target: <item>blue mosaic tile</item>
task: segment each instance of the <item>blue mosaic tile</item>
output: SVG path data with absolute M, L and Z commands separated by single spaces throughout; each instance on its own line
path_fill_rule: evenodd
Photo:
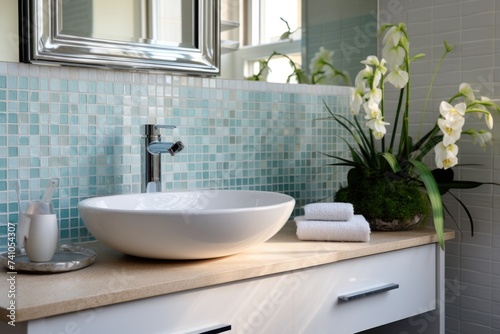
M 32 75 L 19 77 L 0 72 L 0 198 L 9 199 L 0 206 L 0 241 L 8 221 L 17 222 L 17 203 L 15 199 L 15 182 L 20 179 L 23 207 L 30 199 L 39 198 L 50 178 L 58 178 L 59 185 L 54 197 L 54 203 L 60 222 L 60 237 L 62 241 L 87 241 L 92 239 L 78 215 L 77 203 L 88 197 L 140 191 L 140 125 L 147 123 L 173 124 L 179 127 L 174 139 L 184 141 L 187 149 L 173 157 L 162 157 L 164 189 L 226 188 L 276 191 L 288 193 L 297 200 L 297 208 L 294 214 L 299 214 L 303 205 L 332 195 L 340 180 L 345 180 L 345 171 L 322 167 L 329 161 L 317 152 L 331 152 L 332 146 L 339 152 L 346 150 L 343 143 L 335 143 L 335 134 L 344 131 L 331 122 L 314 122 L 325 115 L 323 101 L 338 110 L 347 114 L 348 107 L 347 89 L 306 86 L 295 88 L 293 93 L 283 92 L 282 85 L 261 83 L 246 83 L 246 89 L 237 89 L 233 81 L 168 76 L 160 81 L 157 74 L 136 76 L 131 82 L 115 80 L 124 76 L 110 76 L 110 80 L 88 80 L 60 79 L 58 75 L 46 77 Z M 25 69 L 37 65 L 9 64 L 24 69 L 18 73 L 36 73 Z M 78 71 L 93 71 L 70 68 L 69 78 L 77 77 Z M 164 138 L 174 137 L 169 133 L 165 133 Z M 55 75 L 60 70 L 53 68 Z

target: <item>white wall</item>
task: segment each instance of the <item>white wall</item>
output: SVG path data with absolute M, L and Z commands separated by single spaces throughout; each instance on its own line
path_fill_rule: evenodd
M 115 40 L 121 40 L 128 41 L 127 37 L 133 36 L 137 37 L 141 36 L 140 22 L 141 18 L 140 11 L 140 6 L 133 0 L 115 0 L 97 1 L 93 0 L 93 10 L 94 24 L 93 28 L 94 32 L 97 32 L 97 38 L 109 38 Z
M 446 59 L 436 80 L 424 120 L 428 128 L 437 119 L 439 102 L 450 98 L 457 90 L 461 82 L 468 82 L 481 94 L 500 100 L 500 77 L 497 66 L 500 60 L 500 2 L 495 0 L 379 0 L 381 23 L 393 23 L 406 22 L 411 39 L 411 49 L 414 55 L 423 51 L 427 57 L 413 64 L 412 71 L 412 107 L 409 120 L 414 124 L 419 123 L 432 72 L 443 51 L 443 40 L 455 45 L 455 50 Z M 467 206 L 475 219 L 475 233 L 471 238 L 469 222 L 465 213 L 449 195 L 445 200 L 463 232 L 462 238 L 458 233 L 454 241 L 447 243 L 446 252 L 446 276 L 447 282 L 446 333 L 500 333 L 500 187 L 485 186 L 473 190 L 455 192 Z M 465 164 L 479 164 L 455 169 L 460 179 L 500 183 L 500 147 L 498 143 L 500 136 L 500 115 L 496 113 L 494 117 L 496 124 L 492 134 L 497 141 L 494 147 L 483 151 L 466 140 L 460 143 L 459 162 Z M 449 217 L 447 223 L 448 228 L 458 229 Z M 413 125 L 413 132 L 417 132 L 417 126 Z
M 0 61 L 18 62 L 19 57 L 18 44 L 18 0 L 0 0 L 0 7 Z

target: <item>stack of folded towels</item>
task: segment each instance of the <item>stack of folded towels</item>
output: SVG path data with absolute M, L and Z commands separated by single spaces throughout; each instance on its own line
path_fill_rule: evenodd
M 297 235 L 300 240 L 331 241 L 366 242 L 370 240 L 370 228 L 368 223 L 362 215 L 354 215 L 353 205 L 349 203 L 318 203 L 308 204 L 304 206 L 304 216 L 298 216 L 294 219 L 297 225 Z

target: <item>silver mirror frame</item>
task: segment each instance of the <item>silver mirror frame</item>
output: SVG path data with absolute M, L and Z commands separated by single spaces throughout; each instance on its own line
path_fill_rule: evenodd
M 124 42 L 59 34 L 59 0 L 19 0 L 20 61 L 25 63 L 82 66 L 135 70 L 147 70 L 151 71 L 160 70 L 175 73 L 191 74 L 203 76 L 214 76 L 220 74 L 220 0 L 195 0 L 195 23 L 193 28 L 196 47 L 170 46 L 155 44 Z

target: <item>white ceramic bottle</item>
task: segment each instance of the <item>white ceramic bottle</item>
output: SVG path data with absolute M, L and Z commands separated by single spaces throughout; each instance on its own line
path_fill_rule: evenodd
M 24 244 L 28 258 L 34 262 L 49 262 L 54 256 L 57 246 L 59 232 L 57 218 L 51 202 L 35 201 L 30 203 L 25 215 L 27 219 L 29 219 L 27 236 Z

